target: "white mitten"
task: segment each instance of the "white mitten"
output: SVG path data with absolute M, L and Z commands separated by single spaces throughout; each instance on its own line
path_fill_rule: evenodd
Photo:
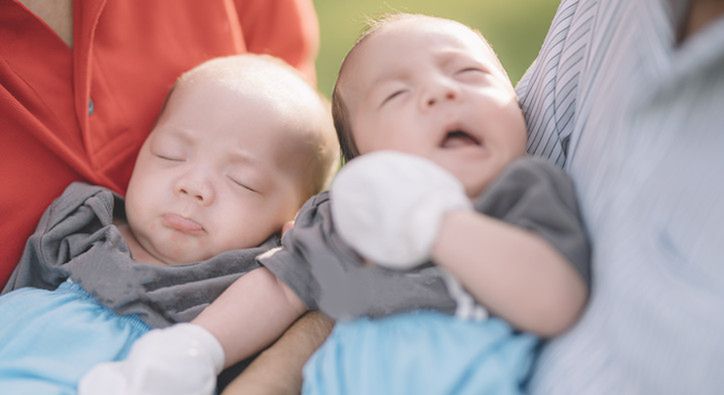
M 188 395 L 213 394 L 216 386 L 216 377 L 223 367 L 224 361 L 224 352 L 216 338 L 200 326 L 186 323 L 176 325 L 163 329 L 152 330 L 138 340 L 133 346 L 126 360 L 117 362 L 98 364 L 79 381 L 78 395 L 130 395 L 151 394 Z
M 330 187 L 330 204 L 335 227 L 343 239 L 361 255 L 380 265 L 397 269 L 411 268 L 428 260 L 443 215 L 450 210 L 472 208 L 471 202 L 465 194 L 463 185 L 454 176 L 431 161 L 421 157 L 392 151 L 380 151 L 361 156 L 351 161 L 340 170 Z

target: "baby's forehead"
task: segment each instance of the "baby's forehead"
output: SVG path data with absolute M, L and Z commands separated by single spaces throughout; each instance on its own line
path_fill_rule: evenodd
M 282 66 L 267 63 L 259 64 L 239 64 L 227 69 L 216 67 L 197 70 L 180 78 L 165 107 L 163 117 L 188 117 L 188 113 L 197 114 L 204 111 L 209 112 L 208 123 L 214 124 L 234 116 L 255 118 L 266 117 L 275 119 L 280 123 L 289 123 L 307 130 L 316 127 L 327 110 L 319 94 L 300 76 Z M 297 127 L 290 127 L 289 133 L 295 131 Z M 218 119 L 210 114 L 218 114 Z
M 230 67 L 211 67 L 193 71 L 181 77 L 178 82 L 177 86 L 187 86 L 192 89 L 199 86 L 206 86 L 216 89 L 225 90 L 251 96 L 257 95 L 267 99 L 278 101 L 294 101 L 300 97 L 307 98 L 316 96 L 316 91 L 299 76 L 292 71 L 275 64 L 263 63 L 244 63 Z
M 366 39 L 360 41 L 358 45 L 361 50 L 370 49 L 405 47 L 412 49 L 419 49 L 434 50 L 437 44 L 453 43 L 463 49 L 472 52 L 485 51 L 489 46 L 481 34 L 465 25 L 456 21 L 433 17 L 418 15 L 414 15 L 405 18 L 393 20 L 383 23 L 371 32 Z
M 443 63 L 452 59 L 473 58 L 505 73 L 495 53 L 480 33 L 461 23 L 451 20 L 420 15 L 406 15 L 400 18 L 382 22 L 360 39 L 349 53 L 343 64 L 339 74 L 337 85 L 339 96 L 352 101 L 361 92 L 374 88 L 381 74 L 385 75 L 391 72 L 391 68 L 399 67 L 408 68 L 417 62 L 429 58 L 434 58 Z
M 485 39 L 479 33 L 467 26 L 459 22 L 454 20 L 424 15 L 410 15 L 381 22 L 371 33 L 370 36 L 397 33 L 412 35 L 432 32 L 469 39 L 476 41 L 480 41 Z
M 446 19 L 419 15 L 412 15 L 383 22 L 377 26 L 359 40 L 349 53 L 342 66 L 339 77 L 339 85 L 343 85 L 355 75 L 359 75 L 359 67 L 373 70 L 381 68 L 391 61 L 399 61 L 404 62 L 408 53 L 413 52 L 423 52 L 427 53 L 444 52 L 456 52 L 478 58 L 492 58 L 495 64 L 499 62 L 495 54 L 485 39 L 476 31 L 458 22 Z M 349 69 L 355 72 L 348 73 Z

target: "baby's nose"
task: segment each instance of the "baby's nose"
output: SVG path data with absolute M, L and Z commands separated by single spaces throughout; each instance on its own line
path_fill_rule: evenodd
M 192 199 L 198 203 L 204 205 L 210 204 L 214 197 L 213 189 L 208 181 L 200 179 L 191 175 L 180 178 L 176 185 L 176 193 L 180 195 L 185 196 Z
M 421 98 L 421 105 L 425 108 L 429 108 L 446 101 L 453 101 L 458 99 L 460 93 L 458 87 L 448 81 L 431 81 L 427 86 Z
M 456 92 L 450 90 L 438 96 L 431 96 L 427 98 L 426 103 L 425 103 L 428 107 L 433 106 L 442 100 L 455 100 L 457 96 Z

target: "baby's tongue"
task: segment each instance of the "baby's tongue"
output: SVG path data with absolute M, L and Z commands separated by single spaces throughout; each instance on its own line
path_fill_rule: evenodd
M 468 146 L 473 145 L 477 145 L 476 141 L 471 138 L 468 134 L 462 133 L 452 133 L 447 136 L 443 142 L 442 147 L 445 148 L 455 148 Z

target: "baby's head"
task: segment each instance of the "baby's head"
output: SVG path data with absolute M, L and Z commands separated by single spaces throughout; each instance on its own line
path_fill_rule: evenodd
M 129 229 L 136 241 L 151 257 L 168 264 L 185 263 L 207 259 L 224 251 L 258 246 L 289 221 L 307 198 L 323 189 L 335 166 L 338 149 L 328 108 L 321 96 L 290 67 L 269 56 L 239 55 L 211 60 L 182 75 L 177 82 L 155 127 L 140 150 L 126 195 L 126 213 Z
M 492 49 L 479 33 L 458 22 L 429 16 L 401 14 L 381 20 L 362 36 L 343 61 L 333 95 L 333 115 L 344 158 L 349 160 L 358 155 L 380 150 L 395 150 L 426 157 L 449 171 L 462 182 L 469 197 L 477 196 L 502 169 L 525 151 L 526 127 L 512 84 Z

